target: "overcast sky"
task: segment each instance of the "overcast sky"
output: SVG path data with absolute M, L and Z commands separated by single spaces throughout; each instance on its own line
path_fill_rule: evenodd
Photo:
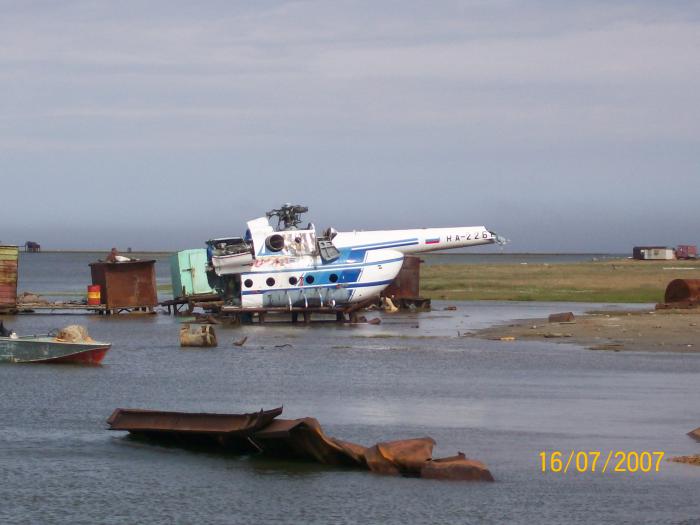
M 72 2 L 0 1 L 0 239 L 5 242 L 39 241 L 46 248 L 180 249 L 200 246 L 209 237 L 242 234 L 245 221 L 287 201 L 308 205 L 317 227 L 373 229 L 484 224 L 512 240 L 508 251 L 628 252 L 634 244 L 700 243 L 700 2 L 519 2 L 515 1 L 219 2 Z

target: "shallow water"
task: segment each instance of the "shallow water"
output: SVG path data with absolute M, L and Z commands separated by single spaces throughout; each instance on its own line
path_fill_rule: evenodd
M 684 434 L 700 425 L 699 400 L 700 355 L 621 352 L 593 352 L 570 344 L 481 341 L 457 334 L 496 322 L 606 306 L 529 303 L 456 303 L 457 311 L 442 311 L 448 303 L 436 302 L 433 313 L 389 316 L 378 326 L 339 327 L 335 325 L 216 327 L 221 346 L 214 349 L 181 349 L 178 345 L 178 320 L 165 315 L 131 316 L 28 315 L 2 318 L 20 333 L 37 333 L 76 322 L 86 324 L 93 337 L 114 343 L 102 366 L 10 365 L 0 366 L 0 523 L 544 523 L 689 523 L 700 515 L 700 468 L 664 461 L 656 474 L 541 474 L 540 450 L 663 450 L 669 455 L 700 453 L 700 445 Z M 284 417 L 316 416 L 330 435 L 369 445 L 381 440 L 429 435 L 437 439 L 436 455 L 450 455 L 459 450 L 488 464 L 497 483 L 458 483 L 383 477 L 368 473 L 309 465 L 217 456 L 143 444 L 106 430 L 105 420 L 117 406 L 220 412 L 249 411 L 285 404 Z M 243 347 L 232 347 L 231 342 L 246 335 L 250 338 Z

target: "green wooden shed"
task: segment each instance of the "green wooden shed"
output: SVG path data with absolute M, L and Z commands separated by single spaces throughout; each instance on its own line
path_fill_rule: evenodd
M 210 286 L 208 281 L 206 272 L 207 262 L 207 254 L 206 249 L 192 249 L 180 251 L 170 257 L 171 273 L 171 278 L 174 298 L 187 297 L 204 294 L 210 294 L 217 293 Z

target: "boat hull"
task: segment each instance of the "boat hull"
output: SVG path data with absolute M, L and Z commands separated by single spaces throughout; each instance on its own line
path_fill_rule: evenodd
M 50 338 L 22 338 L 18 339 L 0 338 L 0 363 L 43 363 L 96 365 L 101 363 L 107 352 L 111 348 L 111 344 L 102 342 L 84 343 L 58 342 Z

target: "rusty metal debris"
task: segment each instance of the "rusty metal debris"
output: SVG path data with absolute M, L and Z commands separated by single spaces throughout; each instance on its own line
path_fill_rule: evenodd
M 456 456 L 445 458 L 441 458 L 425 462 L 421 468 L 420 477 L 431 479 L 462 480 L 465 481 L 495 481 L 486 465 L 481 462 L 467 458 L 464 453 L 459 452 Z
M 700 306 L 700 279 L 675 279 L 668 284 L 665 292 L 664 303 L 657 305 L 657 308 L 690 308 Z
M 435 479 L 494 481 L 493 476 L 484 464 L 467 458 L 461 452 L 456 456 L 439 459 L 431 458 L 435 441 L 429 437 L 377 443 L 369 448 L 325 435 L 318 420 L 309 417 L 290 420 L 274 419 L 282 413 L 282 407 L 271 410 L 245 414 L 207 414 L 155 411 L 135 409 L 116 409 L 107 421 L 110 430 L 125 430 L 136 436 L 160 442 L 188 447 L 205 447 L 209 450 L 242 453 L 256 453 L 275 458 L 308 461 L 328 465 L 352 467 L 366 469 L 378 474 L 397 475 Z
M 563 313 L 557 313 L 549 315 L 548 320 L 551 323 L 566 323 L 573 322 L 575 319 L 573 312 L 565 312 Z
M 282 407 L 270 410 L 241 414 L 222 414 L 171 412 L 135 409 L 116 409 L 107 421 L 111 430 L 125 430 L 137 437 L 168 444 L 173 444 L 189 447 L 203 447 L 213 450 L 247 453 L 259 451 L 256 445 L 248 439 L 252 433 L 266 426 L 282 413 Z

